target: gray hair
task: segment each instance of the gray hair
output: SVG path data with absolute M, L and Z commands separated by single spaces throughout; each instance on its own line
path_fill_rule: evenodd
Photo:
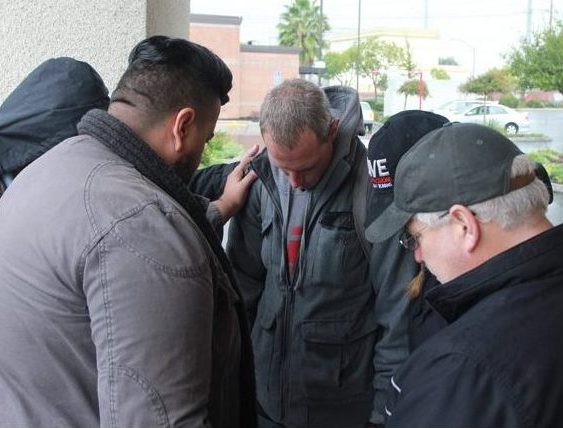
M 509 229 L 524 222 L 533 215 L 541 212 L 545 214 L 549 201 L 549 193 L 544 183 L 536 177 L 533 182 L 521 188 L 501 196 L 469 206 L 468 208 L 475 213 L 482 223 L 493 222 L 505 229 Z M 513 160 L 511 172 L 511 177 L 516 177 L 534 173 L 537 164 L 526 155 L 518 155 Z M 430 227 L 438 227 L 448 222 L 449 218 L 443 212 L 419 213 L 414 218 Z
M 294 147 L 299 136 L 304 130 L 310 129 L 322 143 L 327 140 L 331 120 L 330 103 L 324 91 L 314 83 L 301 79 L 293 79 L 285 81 L 271 90 L 265 97 L 260 112 L 260 127 L 262 135 L 269 132 L 275 144 L 287 147 Z

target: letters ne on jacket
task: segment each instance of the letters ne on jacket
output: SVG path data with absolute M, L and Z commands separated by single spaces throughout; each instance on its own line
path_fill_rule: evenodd
M 286 253 L 286 231 L 283 189 L 289 186 L 283 173 L 270 165 L 266 152 L 251 162 L 259 178 L 252 188 L 245 209 L 231 221 L 227 251 L 235 270 L 252 324 L 252 337 L 255 356 L 258 402 L 269 417 L 288 426 L 311 427 L 362 427 L 370 419 L 383 422 L 384 389 L 394 368 L 406 355 L 407 343 L 406 336 L 394 337 L 395 343 L 378 341 L 378 337 L 389 334 L 388 319 L 380 319 L 376 311 L 376 292 L 371 281 L 369 264 L 354 226 L 353 204 L 354 170 L 366 166 L 366 151 L 356 132 L 361 126 L 361 115 L 357 94 L 348 88 L 332 87 L 326 89 L 335 117 L 341 119 L 332 163 L 317 186 L 311 190 L 299 257 L 299 272 L 292 282 L 288 279 Z M 373 351 L 383 342 L 393 353 Z M 379 407 L 374 410 L 374 384 L 377 390 L 375 399 Z

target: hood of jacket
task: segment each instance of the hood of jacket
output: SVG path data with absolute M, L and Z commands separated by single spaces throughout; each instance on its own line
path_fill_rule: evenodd
M 17 173 L 21 169 L 61 141 L 77 134 L 76 125 L 85 113 L 94 108 L 107 109 L 109 103 L 108 90 L 98 73 L 87 63 L 66 57 L 60 57 L 47 60 L 34 69 L 15 89 L 6 99 L 0 107 L 0 173 Z
M 355 136 L 364 134 L 364 127 L 360 103 L 357 91 L 349 87 L 343 86 L 330 86 L 323 89 L 328 98 L 331 106 L 331 113 L 333 117 L 339 120 L 339 125 L 333 162 L 346 156 L 350 151 L 350 145 Z

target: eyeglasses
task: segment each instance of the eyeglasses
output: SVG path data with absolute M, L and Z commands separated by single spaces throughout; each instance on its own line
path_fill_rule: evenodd
M 415 251 L 419 247 L 419 243 L 418 239 L 419 239 L 423 231 L 430 226 L 424 226 L 418 231 L 414 234 L 411 234 L 406 230 L 402 233 L 399 239 L 399 243 L 405 248 L 410 251 Z
M 419 229 L 416 233 L 412 234 L 405 229 L 401 235 L 399 239 L 399 243 L 405 248 L 410 251 L 415 251 L 419 246 L 419 239 L 423 231 L 430 227 L 426 225 Z M 441 219 L 448 215 L 450 211 L 446 211 L 437 218 Z

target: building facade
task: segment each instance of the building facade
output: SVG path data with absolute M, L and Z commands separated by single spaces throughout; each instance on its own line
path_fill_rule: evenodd
M 190 17 L 190 28 L 189 39 L 205 46 L 212 50 L 224 60 L 230 68 L 233 74 L 233 88 L 230 93 L 230 102 L 223 107 L 220 118 L 224 119 L 257 118 L 263 98 L 270 89 L 284 80 L 299 77 L 299 49 L 276 46 L 263 46 L 240 43 L 240 28 L 243 18 L 230 16 L 193 14 Z
M 111 91 L 126 67 L 128 53 L 137 42 L 150 35 L 159 34 L 187 38 L 189 22 L 190 0 L 99 0 L 93 1 L 71 0 L 42 0 L 38 1 L 16 0 L 0 0 L 0 15 L 1 19 L 0 32 L 0 68 L 2 75 L 0 82 L 0 104 L 19 83 L 38 65 L 49 58 L 67 56 L 87 62 L 95 68 L 104 80 Z

